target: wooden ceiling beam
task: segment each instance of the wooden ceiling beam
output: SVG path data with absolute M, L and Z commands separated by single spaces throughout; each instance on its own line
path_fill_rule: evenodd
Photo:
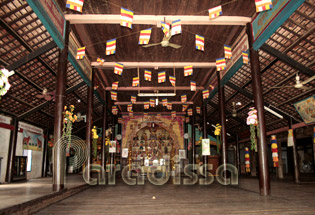
M 178 86 L 174 87 L 170 86 L 168 87 L 118 87 L 118 89 L 116 91 L 150 91 L 174 91 L 174 89 L 178 91 L 182 91 L 189 90 L 189 91 L 191 90 L 190 86 Z M 202 90 L 205 88 L 201 86 L 197 86 L 196 89 L 198 91 Z M 106 91 L 110 91 L 113 89 L 110 87 L 106 87 L 105 89 Z
M 182 25 L 245 25 L 253 20 L 249 17 L 239 16 L 220 16 L 213 20 L 209 20 L 209 16 L 202 16 L 180 15 L 171 16 L 169 15 L 133 15 L 133 24 L 152 25 L 156 25 L 160 22 L 164 21 L 169 22 L 180 19 Z M 121 15 L 113 14 L 65 14 L 65 19 L 71 23 L 69 24 L 120 24 L 121 20 Z
M 172 105 L 181 105 L 187 104 L 189 105 L 194 103 L 191 101 L 186 102 L 182 103 L 181 101 L 170 101 Z M 113 104 L 118 105 L 127 105 L 131 103 L 132 102 L 116 102 Z M 144 102 L 142 102 L 138 101 L 140 102 L 136 102 L 133 104 L 140 105 L 144 105 Z M 161 101 L 158 102 L 161 103 Z
M 217 63 L 213 62 L 119 62 L 124 65 L 124 68 L 138 68 L 136 67 L 143 68 L 156 68 L 154 67 L 161 68 L 183 68 L 186 66 L 192 65 L 194 69 L 195 68 L 215 68 Z M 108 68 L 113 69 L 116 63 L 117 62 L 105 62 L 101 64 L 97 62 L 92 62 L 91 65 L 92 67 L 108 69 Z

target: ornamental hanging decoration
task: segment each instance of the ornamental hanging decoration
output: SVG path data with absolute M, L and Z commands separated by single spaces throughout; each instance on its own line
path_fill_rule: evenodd
M 225 58 L 228 59 L 232 59 L 232 53 L 231 46 L 227 45 L 224 45 L 224 50 Z
M 274 165 L 274 167 L 279 167 L 278 149 L 277 141 L 276 139 L 276 135 L 272 135 L 271 138 L 271 143 L 272 157 Z
M 221 136 L 221 129 L 222 127 L 219 123 L 217 124 L 216 125 L 214 133 L 216 137 L 217 155 L 218 154 L 220 154 Z
M 97 157 L 97 143 L 99 136 L 97 134 L 97 127 L 95 126 L 93 126 L 92 133 L 92 140 L 93 156 L 95 160 Z
M 79 11 L 77 12 L 82 12 L 83 4 L 84 4 L 84 0 L 67 0 L 66 3 L 66 8 L 68 8 L 72 10 Z
M 64 110 L 63 114 L 64 118 L 63 123 L 64 121 L 63 128 L 63 132 L 62 137 L 64 140 L 65 138 L 67 142 L 66 151 L 66 155 L 67 157 L 70 156 L 71 139 L 72 127 L 73 123 L 77 120 L 77 116 L 73 114 L 74 109 L 74 105 L 70 105 L 69 110 L 66 105 L 65 107 L 64 105 Z
M 255 150 L 253 151 L 257 152 L 256 128 L 257 128 L 257 134 L 259 134 L 259 128 L 258 123 L 257 110 L 253 107 L 249 108 L 250 111 L 248 113 L 247 121 L 247 125 L 250 125 L 250 133 L 251 133 L 250 137 L 251 141 L 251 150 Z
M 8 78 L 14 74 L 14 71 L 10 71 L 10 72 L 6 69 L 3 67 L 1 67 L 0 72 L 0 100 L 2 95 L 3 96 L 7 93 L 11 86 L 9 82 Z
M 245 172 L 248 173 L 250 172 L 250 159 L 249 148 L 247 147 L 245 147 Z
M 82 47 L 77 49 L 76 59 L 79 60 L 84 59 L 85 55 L 85 47 Z

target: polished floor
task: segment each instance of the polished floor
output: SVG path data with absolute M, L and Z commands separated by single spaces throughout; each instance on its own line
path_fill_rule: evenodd
M 146 181 L 144 186 L 128 186 L 120 180 L 113 186 L 91 186 L 91 188 L 64 200 L 50 206 L 38 213 L 39 215 L 76 214 L 74 215 L 95 214 L 141 214 L 150 214 L 154 215 L 163 214 L 237 214 L 278 214 L 282 215 L 287 214 L 315 214 L 315 183 L 307 183 L 299 185 L 288 182 L 272 181 L 271 186 L 272 192 L 271 196 L 263 197 L 258 194 L 258 180 L 251 178 L 241 178 L 238 186 L 225 186 L 215 183 L 205 186 L 196 185 L 190 186 L 168 184 L 160 186 L 153 185 Z
M 46 178 L 33 179 L 26 181 L 22 181 L 9 184 L 0 184 L 0 210 L 6 208 L 16 205 L 24 203 L 38 198 L 53 193 L 52 188 L 52 177 Z M 71 188 L 79 186 L 85 184 L 84 180 L 83 180 L 81 175 L 67 175 L 66 180 L 65 188 Z

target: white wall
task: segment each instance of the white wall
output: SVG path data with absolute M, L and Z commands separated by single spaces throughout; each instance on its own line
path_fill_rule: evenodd
M 0 128 L 0 157 L 3 157 L 1 164 L 1 169 L 0 182 L 4 183 L 5 179 L 6 171 L 7 167 L 8 151 L 9 150 L 10 138 L 11 130 L 4 128 Z M 27 179 L 37 178 L 41 177 L 42 165 L 43 153 L 43 149 L 42 147 L 42 151 L 32 151 L 32 165 L 31 172 L 27 172 Z M 16 156 L 23 156 L 23 133 L 19 132 L 18 134 L 16 150 Z M 36 133 L 41 132 L 42 134 L 43 130 L 37 127 L 32 126 L 28 124 L 24 123 L 20 123 L 19 126 L 20 128 L 22 124 L 22 127 L 29 127 L 36 131 Z M 6 116 L 0 115 L 0 123 L 9 124 L 11 124 L 11 118 Z

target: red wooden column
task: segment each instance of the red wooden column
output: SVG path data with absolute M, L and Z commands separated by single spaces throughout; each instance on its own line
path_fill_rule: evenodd
M 64 49 L 61 50 L 59 57 L 58 67 L 57 71 L 56 82 L 55 107 L 54 124 L 54 146 L 60 140 L 62 136 L 63 118 L 63 114 L 65 103 L 66 78 L 67 65 L 68 60 L 68 47 L 70 28 L 69 22 L 67 20 L 66 24 L 65 37 L 65 44 Z M 65 165 L 65 155 L 63 151 L 61 151 L 61 146 L 53 149 L 53 191 L 59 191 L 64 189 Z
M 221 131 L 222 142 L 221 145 L 221 153 L 222 165 L 224 165 L 224 172 L 226 172 L 227 156 L 227 139 L 226 122 L 225 103 L 224 88 L 223 84 L 221 87 L 221 76 L 220 71 L 217 71 L 218 90 L 219 102 L 219 107 L 221 126 L 222 126 Z
M 101 158 L 102 162 L 101 165 L 104 170 L 106 170 L 106 164 L 105 160 L 106 160 L 105 148 L 106 134 L 107 118 L 107 112 L 106 108 L 107 102 L 107 93 L 104 89 L 103 97 L 104 97 L 105 104 L 103 104 L 103 114 L 102 131 L 102 139 L 101 152 L 102 150 Z
M 270 181 L 268 169 L 267 150 L 268 143 L 266 135 L 265 117 L 264 110 L 263 91 L 261 81 L 260 67 L 259 60 L 259 56 L 258 52 L 253 49 L 253 39 L 252 34 L 253 30 L 250 22 L 247 26 L 247 32 L 249 40 L 250 54 L 249 52 L 250 58 L 251 71 L 252 79 L 252 83 L 254 99 L 257 111 L 259 127 L 258 149 L 259 169 L 259 178 L 260 194 L 264 196 L 266 195 L 270 195 Z
M 90 171 L 90 167 L 92 158 L 91 153 L 91 146 L 92 140 L 91 142 L 92 136 L 92 128 L 93 124 L 92 120 L 93 106 L 93 98 L 94 84 L 95 68 L 93 68 L 92 71 L 92 77 L 91 84 L 92 85 L 88 86 L 87 99 L 87 105 L 86 124 L 86 141 L 88 154 L 88 158 L 85 165 L 85 177 L 86 181 L 90 181 L 90 175 L 91 177 Z

